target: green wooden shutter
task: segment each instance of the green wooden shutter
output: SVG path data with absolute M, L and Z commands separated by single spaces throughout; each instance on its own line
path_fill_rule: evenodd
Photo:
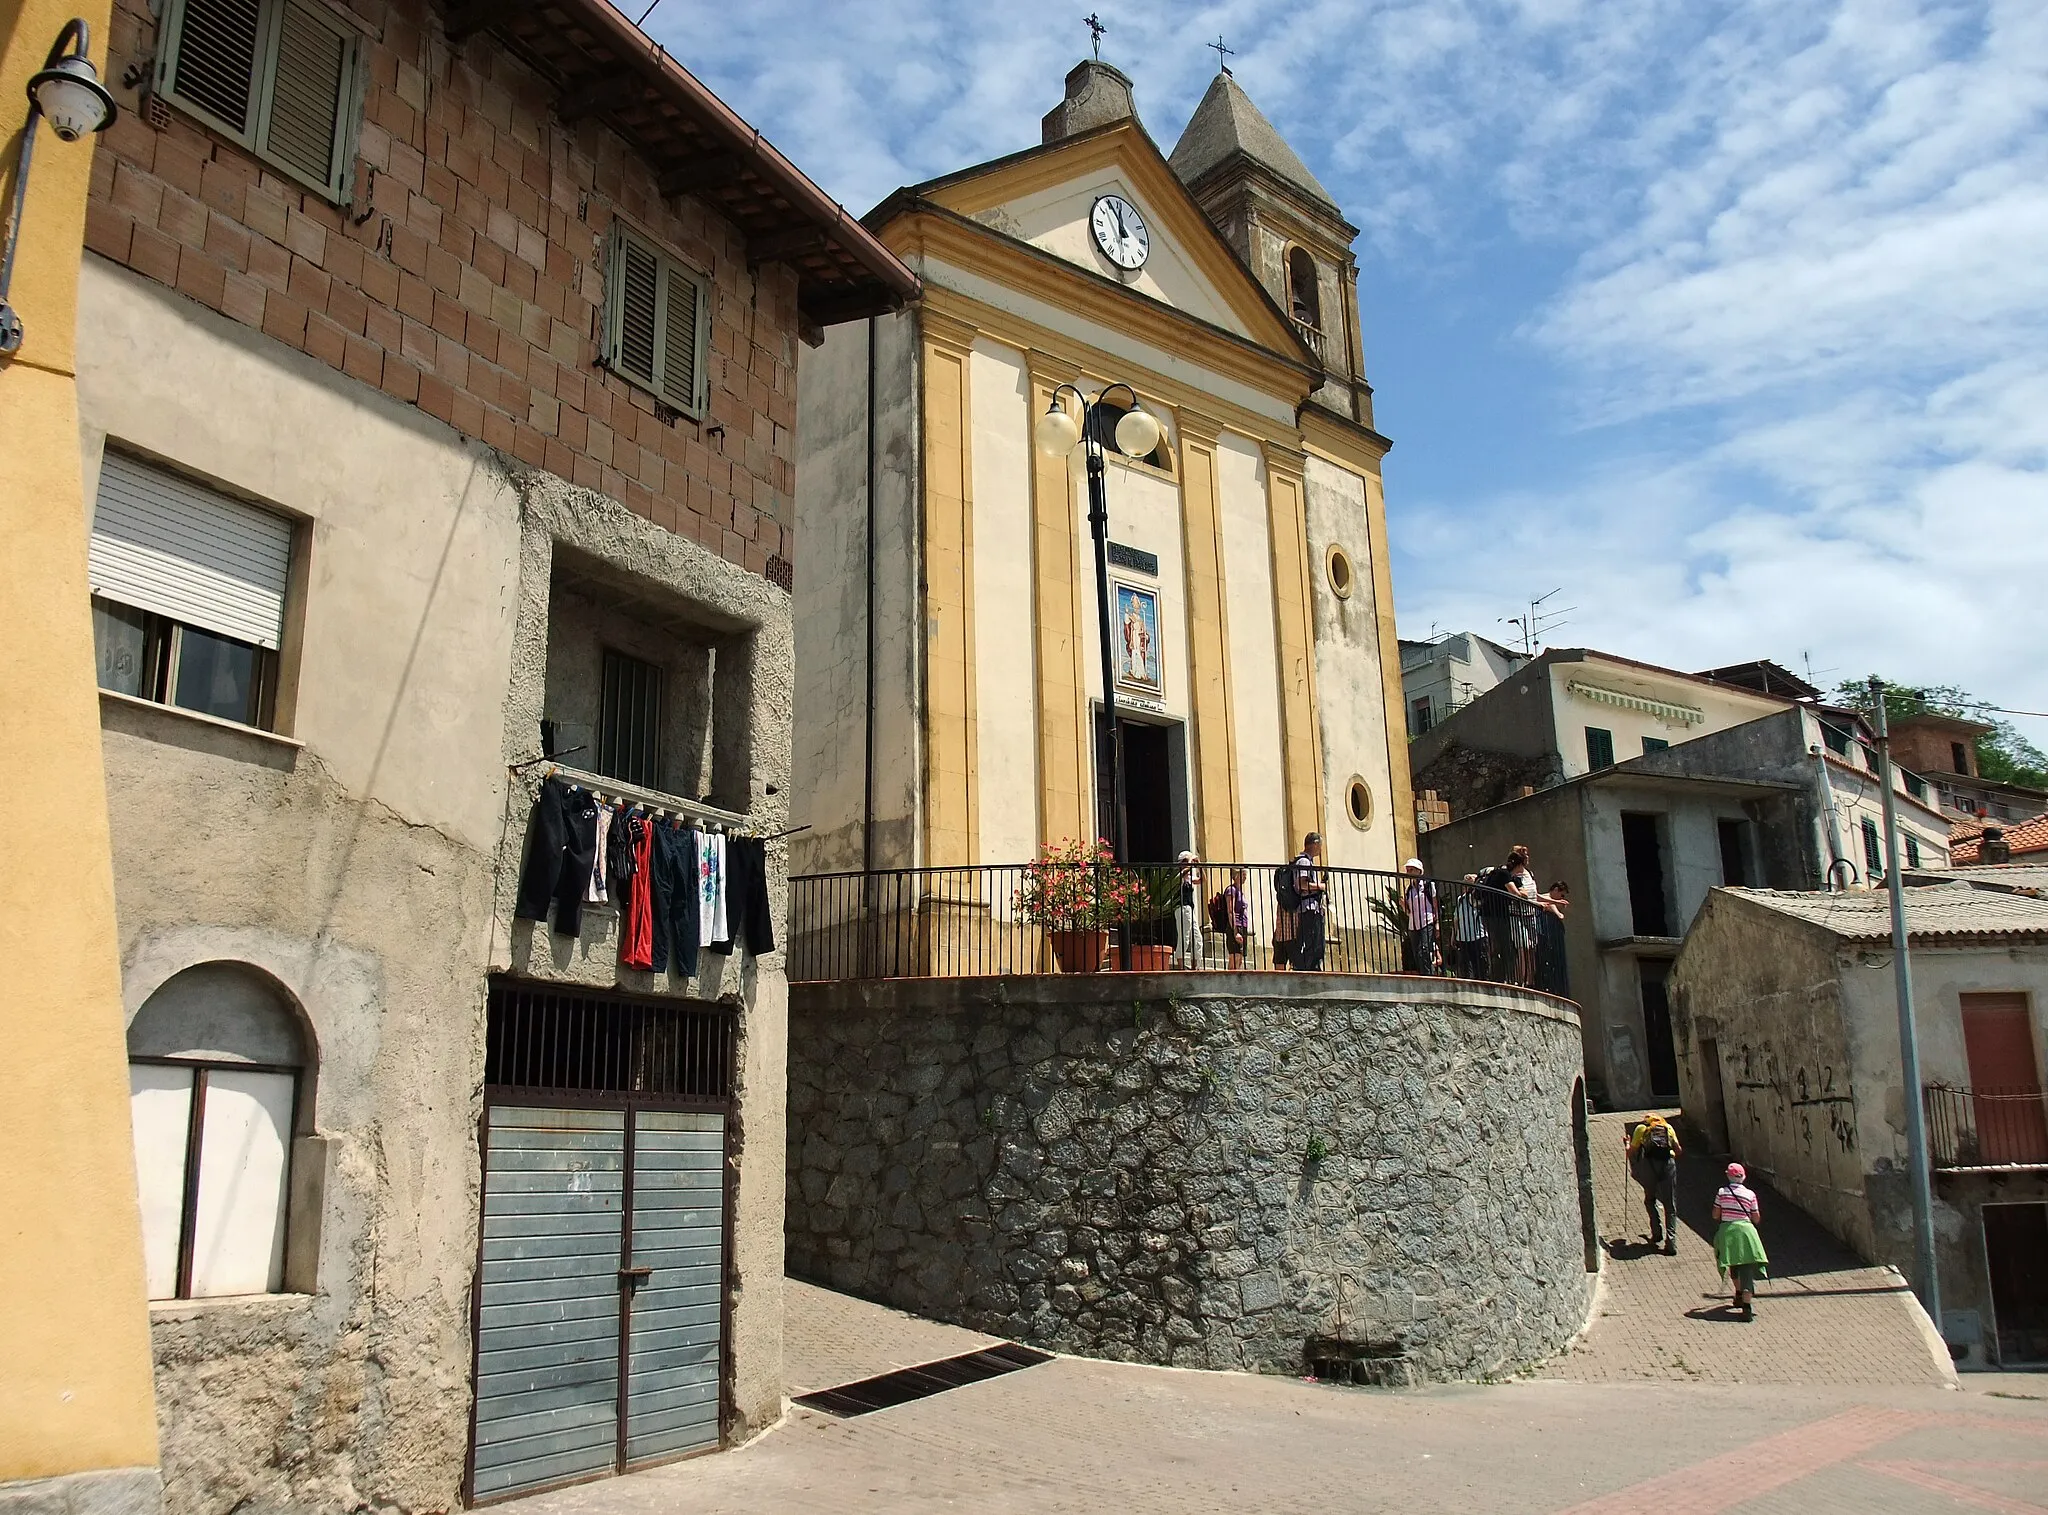
M 675 264 L 667 263 L 663 269 L 664 309 L 662 353 L 663 367 L 660 391 L 670 404 L 692 413 L 698 409 L 699 331 L 702 294 L 696 281 Z
M 654 253 L 621 229 L 615 231 L 611 255 L 607 261 L 608 297 L 611 319 L 608 344 L 610 360 L 621 373 L 649 387 L 655 387 L 661 334 L 657 319 L 660 289 L 660 262 Z
M 170 42 L 166 48 L 158 85 L 166 95 L 198 108 L 240 135 L 248 131 L 252 113 L 262 6 L 260 0 L 181 0 L 166 29 Z
M 344 108 L 350 99 L 356 39 L 312 6 L 297 0 L 285 0 L 279 8 L 269 80 L 268 107 L 257 147 L 313 180 L 338 192 L 336 168 L 344 146 Z

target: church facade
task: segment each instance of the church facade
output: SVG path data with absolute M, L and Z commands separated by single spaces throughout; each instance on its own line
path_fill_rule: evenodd
M 1163 430 L 1158 448 L 1138 459 L 1107 450 L 1112 668 L 1123 755 L 1127 856 L 1167 862 L 1184 846 L 1211 860 L 1279 861 L 1320 830 L 1331 865 L 1396 869 L 1415 845 L 1380 471 L 1389 442 L 1375 430 L 1363 369 L 1352 225 L 1226 71 L 1220 72 L 1169 156 L 1136 120 L 1128 78 L 1092 59 L 1074 69 L 1037 147 L 896 192 L 864 219 L 923 280 L 926 297 L 913 309 L 831 329 L 804 357 L 798 430 L 794 799 L 792 872 L 1018 864 L 1056 840 L 1109 834 L 1097 737 L 1104 695 L 1083 455 L 1049 456 L 1033 447 L 1034 424 L 1066 384 L 1094 398 L 1125 382 Z

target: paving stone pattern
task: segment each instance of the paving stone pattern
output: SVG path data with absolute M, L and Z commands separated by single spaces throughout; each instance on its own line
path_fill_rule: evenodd
M 1310 1338 L 1337 1338 L 1372 1382 L 1405 1383 L 1510 1374 L 1551 1355 L 1583 1325 L 1589 1296 L 1569 1116 L 1580 1055 L 1576 1020 L 1553 1004 L 1510 992 L 1343 978 L 1274 980 L 1262 999 L 1239 974 L 844 985 L 834 997 L 792 996 L 788 1270 L 848 1292 L 1050 1349 L 1162 1364 L 1301 1372 Z
M 1771 1256 L 1771 1277 L 1758 1288 L 1754 1323 L 1741 1323 L 1729 1307 L 1730 1293 L 1714 1262 L 1710 1208 L 1723 1163 L 1689 1152 L 1680 1166 L 1681 1232 L 1677 1257 L 1650 1251 L 1641 1190 L 1629 1182 L 1623 1157 L 1623 1133 L 1635 1115 L 1594 1116 L 1590 1130 L 1600 1231 L 1609 1256 L 1592 1326 L 1570 1352 L 1539 1370 L 1544 1376 L 1599 1381 L 1654 1379 L 1751 1383 L 1947 1385 L 1955 1376 L 1939 1362 L 1929 1327 L 1898 1272 L 1865 1264 L 1798 1209 L 1759 1182 L 1764 1245 Z

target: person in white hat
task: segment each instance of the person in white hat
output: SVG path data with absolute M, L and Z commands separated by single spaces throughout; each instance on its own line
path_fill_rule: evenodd
M 1433 975 L 1439 971 L 1439 958 L 1436 941 L 1439 916 L 1438 901 L 1434 882 L 1426 877 L 1424 865 L 1419 859 L 1410 858 L 1403 868 L 1407 881 L 1403 896 L 1406 927 L 1403 936 L 1403 972 Z
M 1194 970 L 1202 966 L 1204 950 L 1200 905 L 1203 895 L 1203 874 L 1197 854 L 1189 849 L 1179 853 L 1178 895 L 1175 912 L 1176 938 L 1173 966 L 1178 969 Z

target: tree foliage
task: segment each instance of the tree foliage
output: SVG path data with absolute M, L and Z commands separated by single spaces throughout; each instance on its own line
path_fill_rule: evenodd
M 1881 681 L 1889 722 L 1924 714 L 1946 715 L 1989 724 L 1993 728 L 1974 741 L 1978 773 L 1986 779 L 2037 788 L 2048 788 L 2048 757 L 2004 718 L 2000 717 L 1992 704 L 1955 685 L 1937 685 L 1912 688 Z M 1875 714 L 1868 680 L 1842 682 L 1834 692 L 1833 703 L 1857 710 L 1868 718 Z

